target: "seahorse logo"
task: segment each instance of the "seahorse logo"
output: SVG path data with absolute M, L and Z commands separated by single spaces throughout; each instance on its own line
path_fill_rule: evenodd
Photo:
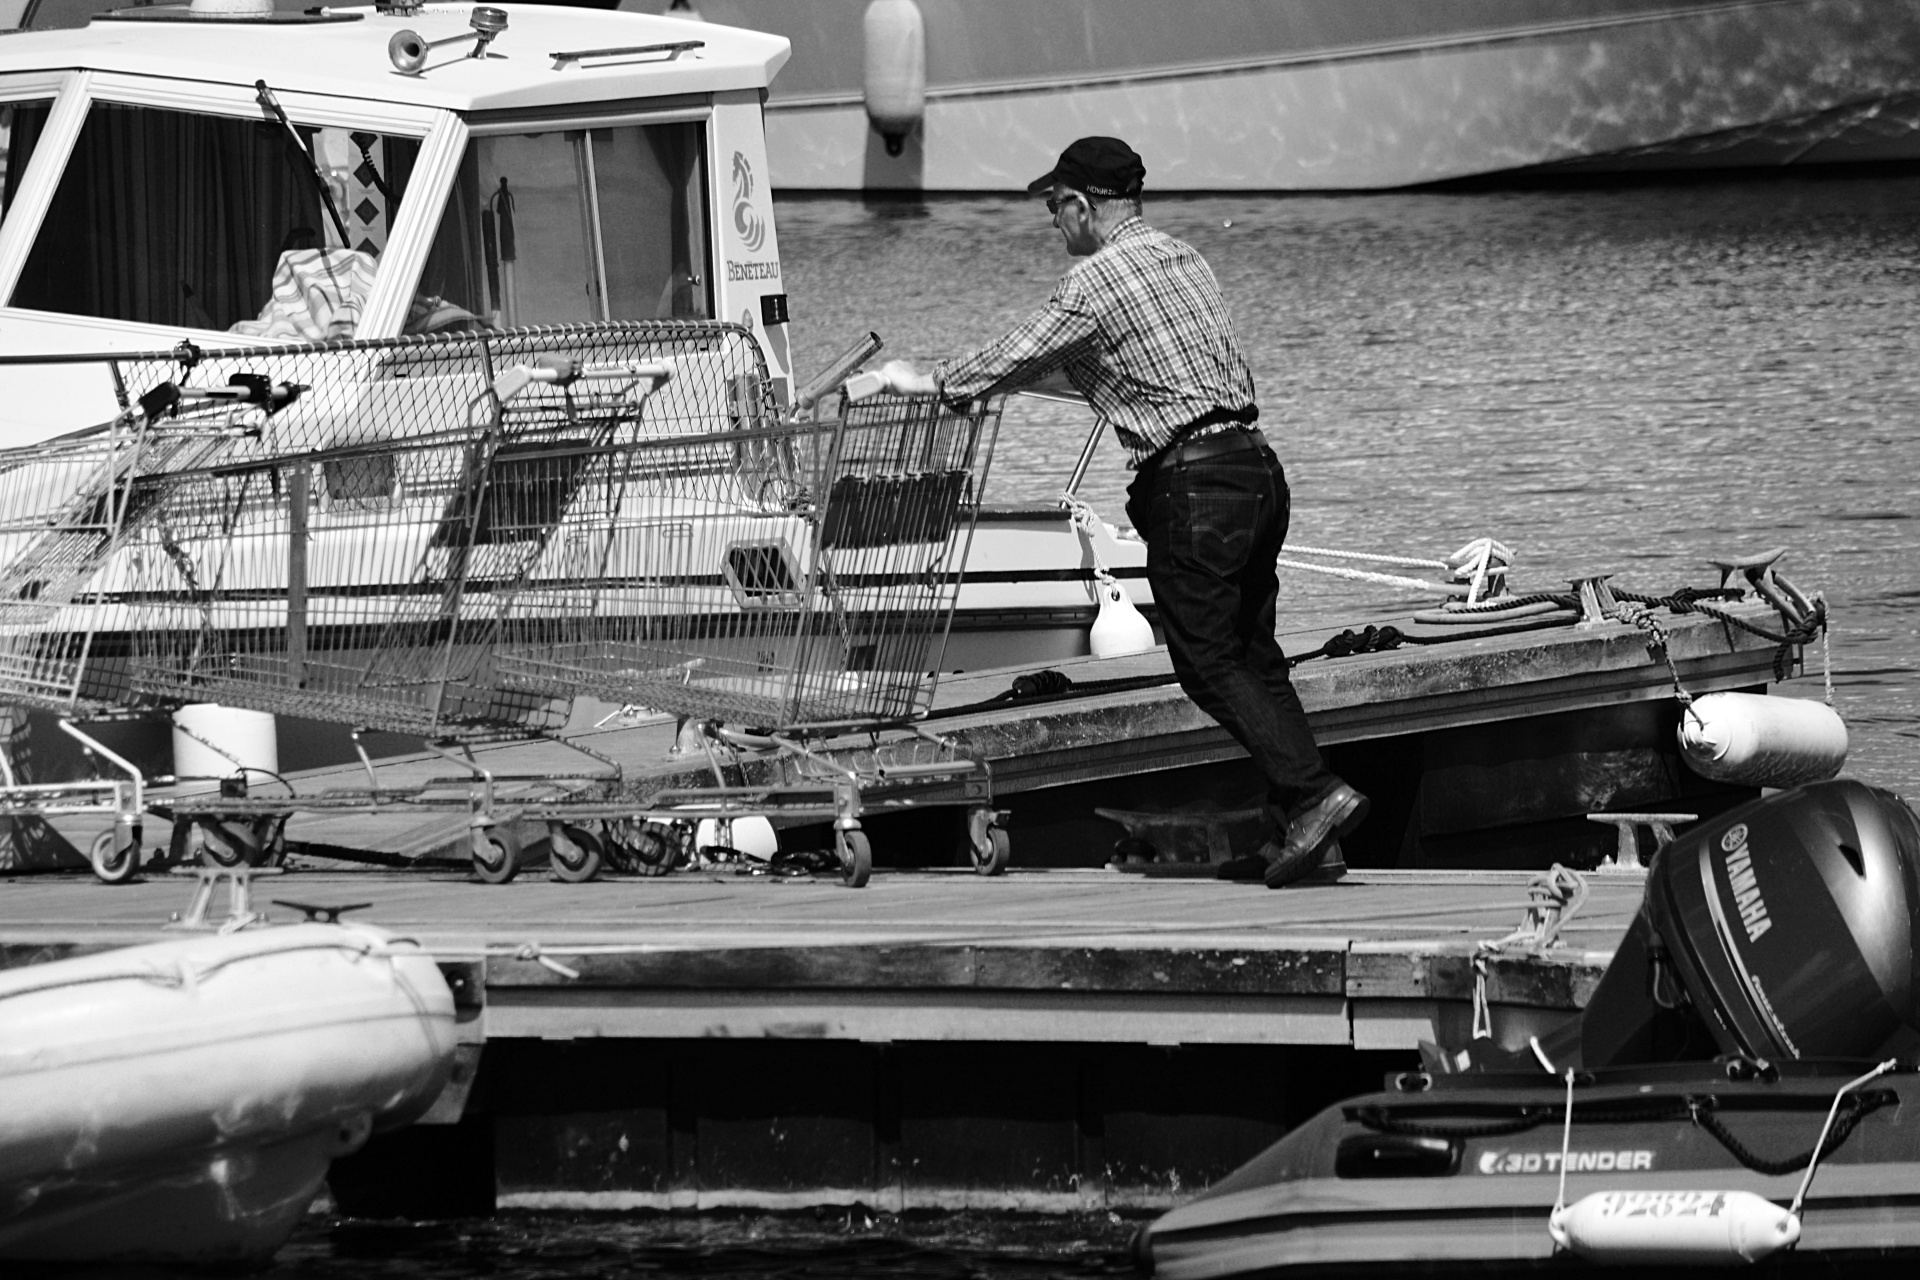
M 755 184 L 752 169 L 743 153 L 735 151 L 732 160 L 732 173 L 734 185 L 733 219 L 736 230 L 748 252 L 759 252 L 765 241 L 767 227 L 750 201 Z

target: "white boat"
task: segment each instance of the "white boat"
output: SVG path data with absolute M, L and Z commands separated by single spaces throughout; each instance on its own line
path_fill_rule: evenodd
M 7 137 L 0 196 L 0 449 L 30 446 L 99 426 L 152 387 L 89 355 L 199 350 L 639 320 L 729 322 L 755 347 L 772 405 L 790 407 L 807 372 L 791 367 L 788 312 L 770 182 L 762 101 L 791 51 L 783 37 L 672 18 L 551 6 L 421 5 L 401 0 L 365 8 L 272 9 L 271 1 L 206 0 L 102 13 L 80 28 L 20 32 L 0 42 L 0 121 Z M 955 610 L 945 670 L 1058 659 L 1087 652 L 1102 562 L 1147 606 L 1143 548 L 1050 510 L 992 512 L 981 524 Z M 368 386 L 351 439 L 436 429 L 445 413 L 404 421 L 379 409 L 381 386 L 408 386 L 406 367 L 374 373 L 343 359 Z M 702 410 L 722 430 L 730 405 L 717 393 Z
M 783 190 L 1021 191 L 1075 135 L 1121 134 L 1144 156 L 1150 191 L 1379 189 L 1547 167 L 1611 170 L 1695 169 L 1911 159 L 1920 154 L 1920 5 L 1911 0 L 1382 0 L 969 0 L 693 0 L 707 18 L 779 33 L 793 40 L 793 62 L 767 103 L 773 184 Z
M 453 1064 L 453 999 L 434 961 L 372 926 L 305 924 L 145 945 L 0 972 L 0 1260 L 259 1265 L 282 1244 L 311 1204 L 334 1158 L 356 1151 L 373 1132 L 405 1125 L 424 1113 L 447 1083 Z

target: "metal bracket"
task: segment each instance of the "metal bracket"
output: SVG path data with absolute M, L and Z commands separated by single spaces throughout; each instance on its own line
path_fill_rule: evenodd
M 439 961 L 438 965 L 454 998 L 455 1014 L 453 1068 L 446 1086 L 416 1123 L 434 1125 L 454 1124 L 460 1121 L 473 1086 L 486 1037 L 486 961 Z
M 256 876 L 282 874 L 282 868 L 244 867 L 203 867 L 177 868 L 170 874 L 197 877 L 198 883 L 186 913 L 173 913 L 165 928 L 184 931 L 208 931 L 226 934 L 269 922 L 267 915 L 251 906 L 251 879 Z M 216 924 L 208 918 L 216 887 L 223 881 L 227 884 L 228 911 L 225 920 Z

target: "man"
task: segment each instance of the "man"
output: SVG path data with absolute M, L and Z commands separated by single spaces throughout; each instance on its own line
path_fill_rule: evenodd
M 1091 136 L 1074 142 L 1028 192 L 1046 195 L 1049 210 L 1075 262 L 1043 308 L 1003 337 L 962 358 L 939 362 L 929 376 L 897 360 L 880 370 L 894 389 L 960 400 L 1064 377 L 1113 428 L 1137 474 L 1129 487 L 1128 516 L 1148 543 L 1148 572 L 1174 669 L 1185 693 L 1241 742 L 1266 779 L 1274 833 L 1256 857 L 1232 863 L 1224 873 L 1283 887 L 1315 870 L 1333 843 L 1360 824 L 1368 799 L 1325 769 L 1275 636 L 1276 561 L 1289 522 L 1289 493 L 1281 467 L 1258 429 L 1252 382 L 1213 273 L 1193 248 L 1149 227 L 1141 218 L 1142 161 L 1123 140 Z

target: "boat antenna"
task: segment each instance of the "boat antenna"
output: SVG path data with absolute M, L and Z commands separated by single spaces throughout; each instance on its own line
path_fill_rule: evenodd
M 278 102 L 276 97 L 263 78 L 256 81 L 256 97 L 261 106 L 278 121 L 291 145 L 303 160 L 317 192 L 338 234 L 342 247 L 353 248 L 344 223 L 334 200 L 330 186 L 305 142 Z
M 1554 1207 L 1549 1218 L 1550 1223 L 1557 1222 L 1566 1209 L 1565 1192 L 1568 1158 L 1570 1151 L 1570 1138 L 1574 1096 L 1575 1071 L 1569 1067 L 1565 1074 L 1567 1089 L 1567 1097 L 1564 1111 L 1563 1140 L 1559 1174 L 1559 1186 Z

